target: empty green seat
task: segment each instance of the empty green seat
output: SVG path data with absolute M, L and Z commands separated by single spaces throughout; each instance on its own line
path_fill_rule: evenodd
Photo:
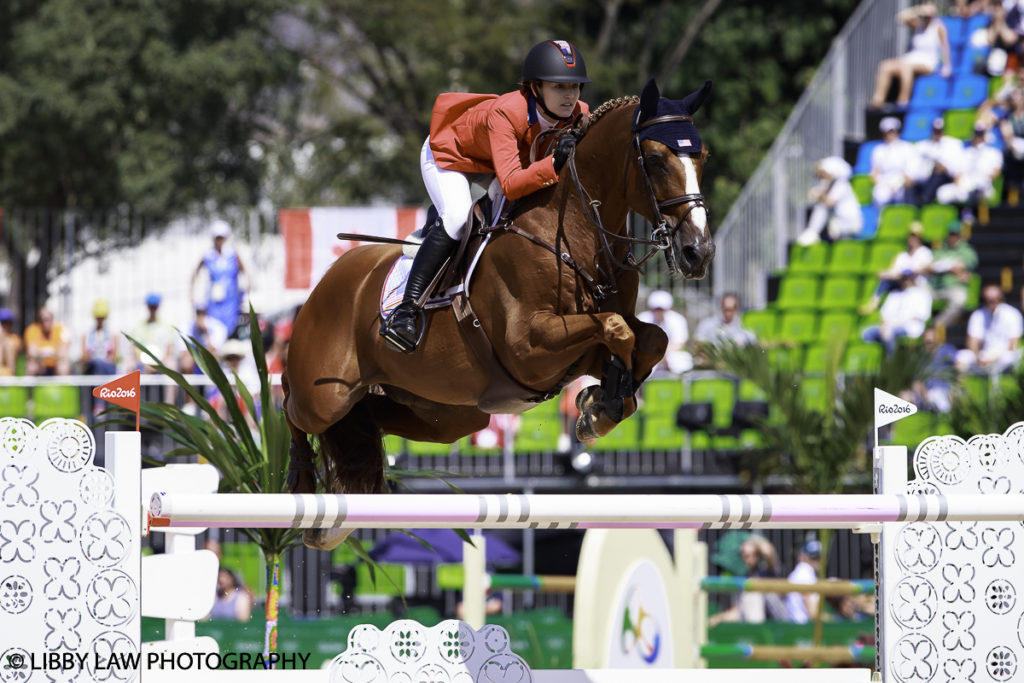
M 405 442 L 402 438 L 392 434 L 383 435 L 383 442 L 385 453 L 389 455 L 398 455 L 404 452 L 405 448 Z
M 674 413 L 672 414 L 644 416 L 640 446 L 641 450 L 648 451 L 680 451 L 686 439 L 686 432 L 677 426 Z
M 951 205 L 929 204 L 921 208 L 922 239 L 926 244 L 946 239 L 948 224 L 957 217 L 957 208 Z
M 843 367 L 844 372 L 848 374 L 864 374 L 875 373 L 879 371 L 884 348 L 879 344 L 868 342 L 858 342 L 851 344 L 848 348 L 844 358 Z
M 945 135 L 963 140 L 969 140 L 973 133 L 973 129 L 977 115 L 977 109 L 972 108 L 970 109 L 951 109 L 946 111 L 943 115 L 945 125 L 944 129 Z
M 822 377 L 804 377 L 799 389 L 801 395 L 807 407 L 813 410 L 821 412 L 825 411 L 827 396 L 826 380 Z
M 820 318 L 818 335 L 819 339 L 825 340 L 838 338 L 849 339 L 856 335 L 859 339 L 859 331 L 857 327 L 858 315 L 849 311 L 825 311 Z
M 558 442 L 563 432 L 563 420 L 557 409 L 557 402 L 548 402 L 554 404 L 554 410 L 548 407 L 546 403 L 522 414 L 519 428 L 516 433 L 514 441 L 514 451 L 518 453 L 552 451 L 557 450 Z
M 865 205 L 871 204 L 873 191 L 873 182 L 869 174 L 858 174 L 851 177 L 850 183 L 855 194 L 860 204 Z
M 452 450 L 452 444 L 427 442 L 409 440 L 405 443 L 409 455 L 414 456 L 446 456 L 450 454 Z
M 5 387 L 0 387 L 0 417 L 28 418 L 28 407 L 29 391 L 27 387 L 17 386 L 9 386 Z
M 874 274 L 890 267 L 896 255 L 905 250 L 906 248 L 905 244 L 899 242 L 889 241 L 879 241 L 872 244 L 868 257 L 867 267 L 868 272 Z
M 829 273 L 836 275 L 858 275 L 865 272 L 867 247 L 866 243 L 857 241 L 843 240 L 836 242 L 833 246 L 831 260 L 829 266 Z
M 796 274 L 784 276 L 781 282 L 776 307 L 782 310 L 801 308 L 807 309 L 816 307 L 819 293 L 819 282 L 817 277 Z
M 769 341 L 777 339 L 777 335 L 778 313 L 773 309 L 762 309 L 758 310 L 749 310 L 743 313 L 742 319 L 743 327 L 751 331 L 759 341 Z
M 861 303 L 860 298 L 861 294 L 860 289 L 861 285 L 860 278 L 853 276 L 833 276 L 825 279 L 822 289 L 822 293 L 820 301 L 820 307 L 827 310 L 846 309 L 854 309 Z
M 608 434 L 594 441 L 589 447 L 592 451 L 637 451 L 640 440 L 640 427 L 641 421 L 638 416 L 633 416 L 621 422 Z
M 827 353 L 827 348 L 825 344 L 811 344 L 806 347 L 804 358 L 804 372 L 809 375 L 821 375 L 825 372 Z
M 690 385 L 690 402 L 699 403 L 704 401 L 712 404 L 712 426 L 719 431 L 731 427 L 733 408 L 735 404 L 737 386 L 735 381 L 729 378 L 713 377 L 715 378 L 699 378 L 692 381 Z
M 683 401 L 683 384 L 681 380 L 670 378 L 657 378 L 648 380 L 642 384 L 642 399 L 640 410 L 645 416 L 668 415 L 673 415 Z
M 791 248 L 788 267 L 788 273 L 802 273 L 817 274 L 826 272 L 830 254 L 830 245 L 825 242 L 818 242 L 808 246 L 795 245 Z
M 793 310 L 783 314 L 779 329 L 779 336 L 782 341 L 796 343 L 808 343 L 817 339 L 817 314 L 811 311 Z
M 33 406 L 34 420 L 38 423 L 51 418 L 78 418 L 82 413 L 80 393 L 78 387 L 65 385 L 41 385 L 34 388 L 33 393 Z
M 911 222 L 917 218 L 917 207 L 907 204 L 889 204 L 882 207 L 879 219 L 879 227 L 875 238 L 882 239 L 904 239 L 909 235 Z

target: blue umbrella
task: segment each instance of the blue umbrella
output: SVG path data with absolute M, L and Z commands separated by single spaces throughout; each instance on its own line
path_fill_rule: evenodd
M 378 562 L 387 563 L 419 564 L 455 563 L 463 561 L 463 540 L 451 529 L 424 529 L 414 532 L 417 537 L 428 544 L 429 548 L 405 533 L 392 533 L 376 544 L 369 553 L 370 557 Z M 518 565 L 522 559 L 520 553 L 501 538 L 490 534 L 484 534 L 486 541 L 486 563 L 490 566 Z

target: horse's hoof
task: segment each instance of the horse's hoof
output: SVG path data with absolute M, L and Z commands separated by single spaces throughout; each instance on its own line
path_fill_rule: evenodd
M 583 388 L 577 395 L 575 401 L 576 408 L 581 414 L 587 412 L 594 403 L 600 401 L 603 397 L 604 393 L 603 388 L 599 385 L 595 384 Z
M 576 425 L 576 433 L 577 439 L 581 442 L 585 442 L 593 440 L 602 436 L 596 432 L 595 421 L 591 412 L 587 411 L 582 413 L 578 419 Z
M 328 529 L 307 529 L 303 531 L 302 538 L 303 544 L 311 549 L 322 550 L 332 550 L 343 543 L 347 538 L 356 529 L 330 528 Z

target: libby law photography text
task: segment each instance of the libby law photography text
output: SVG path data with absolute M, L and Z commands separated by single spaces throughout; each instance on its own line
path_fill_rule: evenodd
M 98 671 L 121 670 L 138 670 L 140 666 L 151 669 L 194 670 L 222 669 L 241 670 L 274 669 L 306 669 L 311 653 L 268 653 L 231 652 L 219 653 L 193 652 L 166 653 L 160 652 L 114 652 L 104 655 L 97 652 L 83 653 L 60 651 L 45 652 L 7 652 L 2 668 L 10 670 L 83 670 Z

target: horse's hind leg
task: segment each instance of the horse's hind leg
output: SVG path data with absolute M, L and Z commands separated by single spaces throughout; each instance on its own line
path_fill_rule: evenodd
M 293 424 L 286 412 L 285 417 L 291 436 L 291 441 L 289 451 L 289 467 L 285 487 L 287 493 L 314 493 L 316 489 L 316 480 L 315 455 L 308 441 L 308 435 Z

